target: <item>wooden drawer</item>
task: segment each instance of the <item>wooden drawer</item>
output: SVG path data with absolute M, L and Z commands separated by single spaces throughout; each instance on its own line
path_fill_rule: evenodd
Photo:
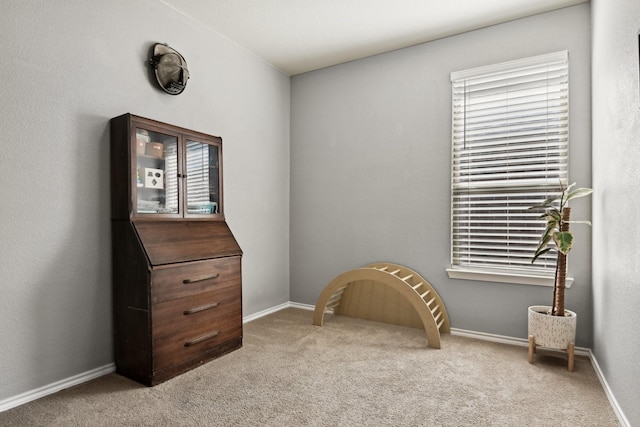
M 203 353 L 231 339 L 242 336 L 241 286 L 234 286 L 207 292 L 154 305 L 152 309 L 154 368 L 154 372 L 172 365 L 180 365 L 197 358 Z
M 209 260 L 185 264 L 179 264 L 168 267 L 153 268 L 151 275 L 151 303 L 154 304 L 178 298 L 199 294 L 203 292 L 230 287 L 241 287 L 241 258 L 237 256 Z

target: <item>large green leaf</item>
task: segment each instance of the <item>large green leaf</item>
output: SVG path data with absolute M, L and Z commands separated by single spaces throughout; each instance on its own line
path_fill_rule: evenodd
M 545 230 L 540 240 L 541 242 L 541 246 L 548 244 L 552 237 L 556 229 L 558 224 L 553 221 L 549 221 Z
M 558 232 L 553 235 L 553 238 L 559 251 L 565 255 L 571 250 L 573 243 L 573 234 L 568 231 L 563 232 Z
M 592 189 L 588 188 L 579 188 L 567 194 L 566 201 L 572 200 L 572 199 L 586 196 L 592 193 L 593 191 Z
M 592 225 L 590 221 L 565 221 L 565 223 L 574 224 L 583 224 L 591 226 Z
M 540 251 L 547 246 L 552 239 L 553 237 L 553 231 L 552 231 L 544 235 L 543 236 L 539 243 L 538 247 L 536 251 L 538 252 Z
M 546 248 L 539 247 L 531 261 L 532 264 L 536 261 L 538 257 L 552 250 L 554 248 L 550 247 L 546 247 Z
M 560 231 L 563 227 L 562 212 L 568 201 L 577 198 L 587 196 L 594 191 L 588 188 L 582 188 L 572 189 L 577 184 L 573 183 L 565 187 L 561 181 L 560 186 L 561 194 L 551 197 L 536 205 L 529 208 L 531 210 L 539 210 L 544 209 L 544 212 L 538 217 L 546 221 L 546 226 L 532 260 L 532 263 L 542 255 L 550 251 L 557 250 L 566 256 L 573 246 L 574 237 L 572 233 L 568 231 Z M 591 225 L 590 221 L 566 221 L 569 223 L 578 223 Z M 553 239 L 555 245 L 550 244 Z
M 548 207 L 552 206 L 555 201 L 559 200 L 560 196 L 556 196 L 549 198 L 538 204 L 530 207 L 529 206 L 528 210 L 532 210 L 544 208 L 548 208 Z
M 544 216 L 547 218 L 547 222 L 548 226 L 552 223 L 558 225 L 560 224 L 562 220 L 562 216 L 559 210 L 558 210 L 554 208 L 548 211 Z

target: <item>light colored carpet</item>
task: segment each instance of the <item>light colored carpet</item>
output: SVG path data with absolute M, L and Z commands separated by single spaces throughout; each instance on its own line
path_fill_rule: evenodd
M 326 314 L 323 328 L 311 325 L 312 311 L 285 309 L 245 325 L 243 348 L 153 388 L 147 388 L 113 373 L 0 414 L 0 426 L 396 426 L 618 426 L 618 423 L 588 358 L 576 357 L 575 373 L 567 372 L 565 358 L 539 352 L 534 365 L 527 363 L 527 348 L 477 340 L 444 334 L 440 351 L 426 347 L 425 331 Z

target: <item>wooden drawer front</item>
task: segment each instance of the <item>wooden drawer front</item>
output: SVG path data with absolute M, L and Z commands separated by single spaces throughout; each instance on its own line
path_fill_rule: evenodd
M 181 265 L 177 264 L 169 268 L 153 269 L 151 277 L 151 298 L 152 304 L 197 294 L 216 289 L 222 289 L 228 287 L 241 287 L 240 257 L 228 257 Z
M 202 353 L 233 338 L 242 336 L 242 322 L 241 291 L 240 287 L 228 287 L 224 289 L 207 292 L 202 294 L 164 302 L 152 307 L 153 329 L 154 371 L 162 369 L 171 365 L 180 365 L 190 360 L 195 359 Z

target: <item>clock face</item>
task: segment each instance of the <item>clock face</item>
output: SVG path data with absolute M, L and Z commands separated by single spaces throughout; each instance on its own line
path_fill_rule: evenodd
M 182 55 L 174 49 L 165 44 L 157 43 L 153 47 L 151 56 L 149 62 L 154 71 L 157 82 L 162 90 L 172 95 L 177 95 L 183 92 L 186 87 L 187 81 L 189 78 L 189 73 L 186 61 Z

